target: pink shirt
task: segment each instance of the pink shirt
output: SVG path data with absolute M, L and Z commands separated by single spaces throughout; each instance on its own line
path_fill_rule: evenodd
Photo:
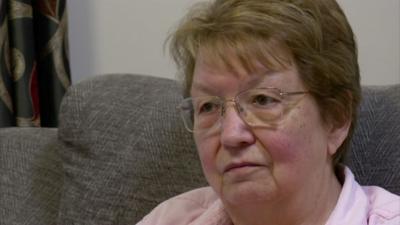
M 345 168 L 345 181 L 336 206 L 325 225 L 400 225 L 400 196 L 395 195 L 377 186 L 361 186 L 355 181 L 354 176 L 348 168 Z M 136 225 L 233 225 L 224 209 L 223 205 L 213 190 L 209 187 L 205 187 L 190 191 L 170 199 L 162 203 L 158 206 L 140 222 Z

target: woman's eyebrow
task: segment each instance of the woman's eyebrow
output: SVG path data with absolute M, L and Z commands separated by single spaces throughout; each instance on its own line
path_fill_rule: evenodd
M 275 76 L 278 72 L 279 71 L 268 70 L 267 71 L 263 71 L 258 73 L 250 74 L 251 79 L 248 80 L 244 82 L 240 85 L 240 89 L 247 89 L 252 87 L 256 87 L 264 83 L 269 79 Z M 212 95 L 218 95 L 219 92 L 220 94 L 221 89 L 216 87 L 213 87 L 209 84 L 204 84 L 200 82 L 192 82 L 191 93 L 194 89 L 195 91 Z
M 254 87 L 259 85 L 262 83 L 263 83 L 269 79 L 273 76 L 277 74 L 277 71 L 267 70 L 269 71 L 263 71 L 259 73 L 255 73 L 251 75 L 252 78 L 242 84 L 247 87 Z
M 206 85 L 199 83 L 194 83 L 196 82 L 192 83 L 191 92 L 194 90 L 197 92 L 207 93 L 208 94 L 214 94 L 218 91 L 215 91 L 216 89 L 212 87 L 209 86 L 211 85 Z

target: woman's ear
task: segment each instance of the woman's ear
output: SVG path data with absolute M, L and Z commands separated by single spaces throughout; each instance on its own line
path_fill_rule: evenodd
M 335 154 L 338 149 L 342 144 L 347 137 L 348 135 L 351 124 L 351 119 L 350 119 L 340 125 L 331 125 L 328 131 L 328 136 L 329 134 L 328 141 L 328 153 L 332 156 Z
M 329 137 L 328 142 L 328 153 L 332 156 L 336 153 L 338 149 L 343 143 L 347 137 L 349 133 L 350 128 L 352 124 L 352 121 L 353 109 L 349 106 L 345 108 L 342 108 L 343 111 L 336 110 L 336 113 L 339 113 L 339 118 L 335 119 L 331 118 L 328 128 L 328 133 Z M 347 99 L 350 102 L 352 102 L 353 97 L 351 92 L 348 90 L 344 92 L 342 97 Z

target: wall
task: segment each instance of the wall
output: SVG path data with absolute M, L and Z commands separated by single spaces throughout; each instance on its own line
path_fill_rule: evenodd
M 175 68 L 167 53 L 163 51 L 163 44 L 168 32 L 184 14 L 185 10 L 197 0 L 72 0 L 68 0 L 69 16 L 69 36 L 72 79 L 74 83 L 90 76 L 107 73 L 139 73 L 171 78 L 175 76 Z M 375 0 L 338 0 L 346 12 L 356 34 L 359 47 L 359 59 L 361 70 L 362 84 L 385 84 L 400 83 L 400 1 L 396 0 L 379 1 Z
M 400 0 L 386 0 L 382 1 L 372 0 L 338 0 L 347 15 L 350 22 L 357 37 L 359 52 L 359 60 L 362 82 L 364 84 L 387 84 L 400 83 Z

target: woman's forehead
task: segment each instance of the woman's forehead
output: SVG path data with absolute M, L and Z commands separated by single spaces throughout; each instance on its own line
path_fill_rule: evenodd
M 225 69 L 221 69 L 221 67 L 214 67 L 209 64 L 199 62 L 195 70 L 194 77 L 190 91 L 192 96 L 205 94 L 222 96 L 227 93 L 234 93 L 253 88 L 268 87 L 273 87 L 285 90 L 295 90 L 303 88 L 302 83 L 295 67 L 292 66 L 282 70 L 276 71 L 267 69 L 262 67 L 257 71 L 253 73 L 247 73 L 245 70 L 232 72 Z
M 206 44 L 201 46 L 197 51 L 195 67 L 199 64 L 205 65 L 209 68 L 213 68 L 222 71 L 228 71 L 234 73 L 241 73 L 245 72 L 248 74 L 258 73 L 266 71 L 277 71 L 284 70 L 294 65 L 292 56 L 286 48 L 282 47 L 282 45 L 272 45 L 277 43 L 275 41 L 261 44 L 244 42 L 237 46 L 233 46 L 226 44 L 216 45 Z

